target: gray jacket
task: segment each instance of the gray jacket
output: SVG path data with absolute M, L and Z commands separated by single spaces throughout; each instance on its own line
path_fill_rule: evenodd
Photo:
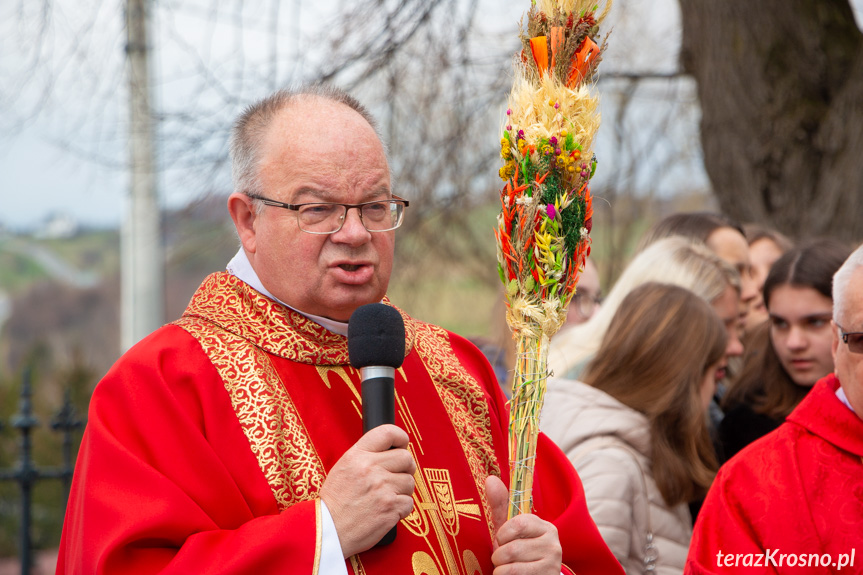
M 691 517 L 686 503 L 670 507 L 665 502 L 651 474 L 651 450 L 648 421 L 644 415 L 626 406 L 604 392 L 574 380 L 550 379 L 540 422 L 541 429 L 565 452 L 576 468 L 583 484 L 588 508 L 603 538 L 625 569 L 627 574 L 656 573 L 664 575 L 682 574 L 692 533 Z

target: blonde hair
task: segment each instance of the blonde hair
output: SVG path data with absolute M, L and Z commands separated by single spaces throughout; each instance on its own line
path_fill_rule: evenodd
M 647 417 L 650 429 L 652 473 L 660 492 L 669 506 L 693 500 L 706 492 L 716 472 L 717 464 L 706 422 L 706 411 L 701 398 L 701 388 L 708 372 L 723 356 L 727 341 L 727 333 L 723 323 L 704 299 L 679 286 L 649 282 L 632 290 L 622 302 L 614 316 L 595 358 L 587 367 L 584 382 L 604 392 Z
M 558 377 L 573 377 L 579 375 L 572 372 L 582 367 L 596 353 L 613 317 L 624 298 L 635 288 L 647 282 L 658 282 L 680 286 L 689 290 L 709 303 L 720 297 L 730 285 L 740 292 L 740 279 L 737 271 L 704 245 L 680 236 L 674 236 L 658 240 L 636 255 L 621 275 L 597 312 L 587 322 L 562 330 L 551 342 L 548 361 L 551 371 Z

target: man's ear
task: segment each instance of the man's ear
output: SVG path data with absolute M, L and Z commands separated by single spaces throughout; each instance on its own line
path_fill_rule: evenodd
M 251 198 L 245 194 L 234 192 L 229 196 L 227 204 L 228 210 L 236 228 L 238 235 L 243 247 L 247 253 L 255 253 L 256 249 L 256 241 L 255 222 L 257 215 Z
M 831 321 L 832 331 L 833 336 L 832 339 L 832 356 L 835 364 L 838 349 L 841 337 L 839 331 L 837 324 L 833 321 Z

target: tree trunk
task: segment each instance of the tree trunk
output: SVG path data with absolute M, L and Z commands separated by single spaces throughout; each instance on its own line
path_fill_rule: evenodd
M 722 211 L 742 222 L 755 221 L 771 225 L 796 239 L 824 235 L 855 241 L 863 237 L 863 38 L 847 0 L 680 0 L 683 23 L 682 67 L 696 78 L 702 112 L 701 138 L 706 168 Z

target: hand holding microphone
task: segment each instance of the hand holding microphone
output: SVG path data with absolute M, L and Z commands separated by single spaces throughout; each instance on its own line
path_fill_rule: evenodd
M 345 557 L 364 551 L 377 544 L 387 544 L 394 540 L 398 521 L 410 514 L 413 508 L 414 473 L 416 466 L 409 451 L 407 433 L 394 425 L 394 371 L 403 363 L 405 334 L 403 321 L 397 310 L 383 304 L 370 304 L 358 308 L 350 318 L 348 333 L 350 364 L 361 371 L 364 435 L 343 455 L 330 471 L 320 493 L 332 516 Z

